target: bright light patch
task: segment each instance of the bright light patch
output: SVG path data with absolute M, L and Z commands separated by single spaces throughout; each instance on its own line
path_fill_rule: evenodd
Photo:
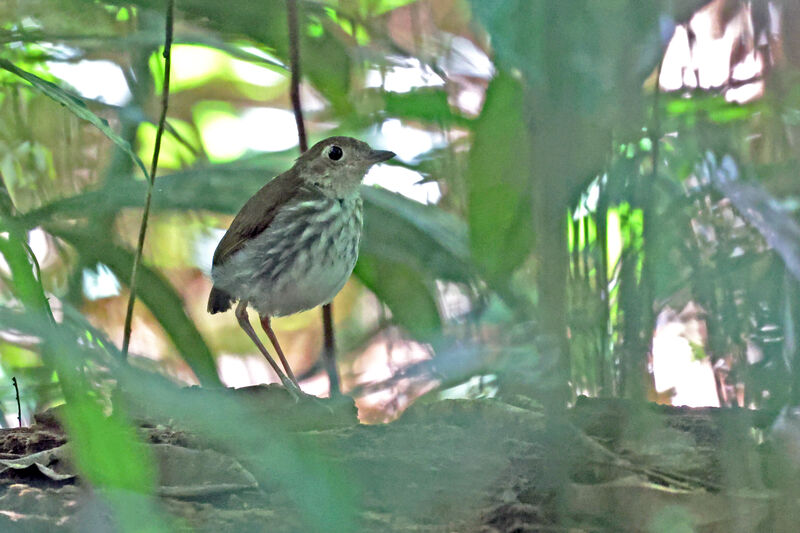
M 428 67 L 422 65 L 417 59 L 411 59 L 405 62 L 407 66 L 398 66 L 390 67 L 384 74 L 384 80 L 379 70 L 371 70 L 367 72 L 366 81 L 366 87 L 379 87 L 383 86 L 385 90 L 400 93 L 407 92 L 415 88 L 423 87 L 444 86 L 444 81 Z
M 232 108 L 219 105 L 209 105 L 197 110 L 197 120 L 206 150 L 213 159 L 219 161 L 228 161 L 241 157 L 247 150 L 271 152 L 287 150 L 299 144 L 294 116 L 290 111 L 273 108 L 250 108 L 238 116 Z
M 49 263 L 49 257 L 51 249 L 46 232 L 40 227 L 38 227 L 31 230 L 28 234 L 28 243 L 41 268 Z
M 685 79 L 687 67 L 691 58 L 691 54 L 686 30 L 684 26 L 678 26 L 675 31 L 665 53 L 659 81 L 660 86 L 667 91 L 672 91 L 677 90 L 686 85 L 691 86 L 693 76 L 689 79 Z
M 250 149 L 258 151 L 283 151 L 297 146 L 299 142 L 294 114 L 286 110 L 274 108 L 251 108 L 243 113 L 241 119 L 242 138 L 241 142 Z
M 398 155 L 399 158 L 405 161 L 410 161 L 420 155 L 428 152 L 437 144 L 442 143 L 441 135 L 434 134 L 423 130 L 407 126 L 397 119 L 390 119 L 383 122 L 380 128 L 380 132 L 383 137 L 383 143 Z
M 379 165 L 372 168 L 364 179 L 364 185 L 378 185 L 386 189 L 400 194 L 415 201 L 426 204 L 435 204 L 441 199 L 441 191 L 437 182 L 420 183 L 424 177 L 417 172 L 401 167 L 389 165 Z
M 198 120 L 203 144 L 211 160 L 219 161 L 228 161 L 236 159 L 244 154 L 246 150 L 246 141 L 248 133 L 242 130 L 242 122 L 238 117 L 228 112 L 217 110 L 208 110 L 199 115 Z
M 491 79 L 495 73 L 495 69 L 491 59 L 487 56 L 485 52 L 479 48 L 470 40 L 461 36 L 452 35 L 450 39 L 450 49 L 448 55 L 443 58 L 442 67 L 452 76 L 466 76 L 474 78 L 479 78 L 487 80 Z
M 470 88 L 459 91 L 456 101 L 457 107 L 465 113 L 476 117 L 480 112 L 483 102 L 483 92 L 479 90 Z
M 170 83 L 171 90 L 177 90 L 198 85 L 216 74 L 227 66 L 229 58 L 226 54 L 215 49 L 203 46 L 191 45 L 174 45 L 171 49 L 171 61 L 172 65 Z M 159 53 L 159 61 L 163 61 Z
M 95 300 L 119 295 L 120 291 L 120 285 L 117 278 L 106 265 L 100 263 L 95 270 L 91 269 L 84 269 L 82 274 L 83 282 L 83 291 L 86 298 L 90 300 Z
M 83 60 L 76 63 L 47 62 L 48 69 L 55 76 L 73 87 L 82 97 L 100 101 L 110 105 L 123 106 L 130 100 L 131 95 L 125 78 L 119 66 L 107 60 Z
M 613 278 L 614 272 L 621 257 L 622 250 L 623 246 L 621 228 L 621 224 L 618 212 L 614 209 L 609 209 L 607 217 L 607 262 L 608 270 L 607 275 L 609 279 Z
M 212 265 L 212 260 L 215 250 L 225 233 L 226 229 L 216 228 L 210 228 L 208 233 L 203 233 L 197 236 L 194 242 L 193 258 L 195 266 L 201 270 L 205 275 L 210 276 Z
M 231 67 L 236 77 L 248 83 L 261 86 L 272 86 L 287 80 L 285 76 L 261 65 L 241 60 L 235 59 L 231 61 Z

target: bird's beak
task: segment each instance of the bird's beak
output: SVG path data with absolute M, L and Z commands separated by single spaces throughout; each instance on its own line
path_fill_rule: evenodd
M 386 161 L 396 156 L 394 152 L 383 150 L 371 150 L 367 157 L 370 162 L 375 163 Z

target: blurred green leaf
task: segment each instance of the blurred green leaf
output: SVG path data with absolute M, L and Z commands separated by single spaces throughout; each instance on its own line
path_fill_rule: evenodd
M 402 263 L 391 262 L 373 255 L 362 255 L 359 259 L 354 273 L 392 312 L 394 321 L 403 326 L 417 339 L 428 340 L 441 330 L 441 322 L 436 303 L 434 290 L 426 284 L 418 273 Z
M 474 278 L 475 272 L 470 262 L 465 226 L 459 219 L 437 207 L 420 204 L 401 195 L 380 188 L 367 186 L 361 188 L 365 209 L 365 223 L 361 254 L 374 256 L 385 260 L 404 264 L 427 276 L 429 280 L 442 279 L 459 282 L 468 282 Z
M 438 278 L 462 282 L 470 280 L 474 274 L 470 263 L 465 226 L 459 219 L 435 206 L 426 206 L 400 195 L 379 188 L 363 186 L 362 190 L 365 206 L 365 226 L 361 252 L 382 257 L 387 260 L 404 263 L 433 279 Z M 206 210 L 235 214 L 246 200 L 268 181 L 267 176 L 273 176 L 291 166 L 292 154 L 288 152 L 263 157 L 244 158 L 232 163 L 199 168 L 157 177 L 153 209 Z M 18 220 L 27 227 L 35 227 L 56 218 L 84 216 L 88 209 L 113 212 L 126 207 L 141 207 L 143 200 L 144 182 L 118 179 L 112 187 L 60 200 L 20 216 Z
M 77 465 L 92 483 L 102 488 L 122 489 L 140 493 L 153 493 L 155 486 L 155 470 L 152 457 L 148 449 L 139 442 L 132 426 L 117 410 L 114 416 L 106 417 L 102 411 L 102 407 L 83 393 L 70 398 L 64 413 L 66 429 L 70 433 L 76 454 Z
M 78 342 L 78 334 L 65 325 L 52 322 L 40 315 L 15 312 L 0 306 L 0 321 L 5 328 L 41 339 L 43 359 L 48 366 L 58 372 L 60 385 L 67 401 L 62 413 L 75 461 L 81 473 L 108 502 L 116 514 L 116 521 L 121 531 L 167 532 L 156 509 L 143 509 L 143 505 L 154 505 L 150 497 L 154 493 L 156 471 L 149 449 L 138 441 L 135 429 L 118 403 L 112 416 L 105 416 L 94 392 L 79 369 L 87 362 L 86 346 Z
M 184 309 L 182 300 L 170 284 L 157 273 L 145 265 L 140 265 L 140 284 L 137 290 L 138 296 L 156 318 L 185 360 L 193 370 L 202 385 L 220 385 L 213 356 L 198 330 Z M 112 243 L 105 234 L 74 229 L 58 228 L 47 225 L 46 230 L 73 246 L 85 260 L 105 263 L 119 280 L 129 280 L 133 262 L 133 253 Z
M 660 23 L 668 24 L 679 9 L 670 3 L 641 2 L 637 0 L 607 0 L 600 5 L 588 0 L 574 0 L 567 2 L 552 2 L 545 0 L 470 0 L 473 12 L 490 34 L 501 67 L 506 70 L 519 69 L 533 90 L 532 98 L 544 106 L 563 107 L 597 116 L 598 120 L 608 123 L 636 108 L 633 104 L 641 97 L 641 84 L 657 65 L 667 43 Z
M 513 272 L 527 257 L 534 243 L 532 228 L 530 138 L 520 112 L 524 108 L 522 87 L 519 82 L 507 74 L 501 73 L 490 83 L 483 110 L 476 123 L 467 176 L 468 196 L 468 217 L 470 246 L 475 260 L 489 279 L 499 279 Z
M 470 121 L 454 112 L 449 103 L 447 92 L 441 89 L 422 88 L 403 93 L 387 91 L 383 92 L 385 114 L 389 116 L 432 123 L 442 125 L 456 125 L 465 126 L 469 125 Z
M 248 198 L 272 177 L 290 167 L 294 157 L 288 152 L 262 157 L 242 158 L 233 163 L 194 168 L 190 170 L 163 175 L 156 178 L 152 209 L 159 210 L 169 209 L 188 210 L 202 209 L 232 214 L 237 212 Z M 128 179 L 112 180 L 108 187 L 59 200 L 19 216 L 20 223 L 30 228 L 50 220 L 54 217 L 85 216 L 90 209 L 96 212 L 114 212 L 126 207 L 142 207 L 144 200 L 145 183 Z
M 7 264 L 11 274 L 11 288 L 13 292 L 29 312 L 52 318 L 52 313 L 40 279 L 37 278 L 38 269 L 33 254 L 21 235 L 26 235 L 13 227 L 9 227 L 5 218 L 0 217 L 0 254 Z
M 465 226 L 461 221 L 437 207 L 424 205 L 383 189 L 364 186 L 362 190 L 365 206 L 365 225 L 360 258 L 384 268 L 393 270 L 413 281 L 424 309 L 431 309 L 429 304 L 433 294 L 429 288 L 434 280 L 441 279 L 466 283 L 473 279 L 474 272 L 470 262 Z M 157 178 L 153 209 L 204 209 L 233 214 L 265 181 L 264 176 L 276 174 L 278 165 L 289 166 L 292 156 L 280 154 L 265 158 L 251 158 L 232 163 L 165 175 Z M 87 193 L 59 201 L 22 216 L 20 220 L 27 226 L 44 224 L 56 217 L 85 215 L 90 205 L 95 210 L 115 211 L 125 207 L 138 207 L 142 205 L 144 183 L 129 180 L 115 181 L 112 188 Z M 125 262 L 130 253 L 107 242 L 95 243 L 90 236 L 73 232 L 65 235 L 61 229 L 55 229 L 56 234 L 74 245 L 88 260 L 106 263 L 119 279 L 129 279 L 129 267 Z M 149 269 L 144 276 L 158 282 L 158 286 L 151 286 L 149 281 L 142 281 L 143 292 L 140 296 L 159 319 L 170 318 L 166 308 L 179 309 L 180 301 L 170 288 L 168 302 L 159 302 L 158 294 L 170 286 Z M 200 358 L 197 364 L 206 369 L 202 354 L 207 348 L 199 348 L 199 335 L 193 327 L 191 332 L 182 319 L 171 326 L 162 322 L 166 330 L 176 329 L 184 333 L 186 346 L 176 341 L 177 330 L 170 334 L 183 355 L 195 354 Z M 393 287 L 383 287 L 381 283 L 392 284 L 391 275 L 379 278 L 362 279 L 380 298 L 394 296 Z M 412 320 L 402 324 L 414 332 L 430 331 L 440 321 L 425 310 L 421 319 L 424 326 L 416 326 Z M 395 311 L 397 317 L 404 320 L 411 314 Z M 387 300 L 389 307 L 398 306 Z M 185 318 L 182 307 L 179 314 Z
M 352 106 L 349 98 L 352 62 L 348 48 L 342 39 L 345 35 L 335 22 L 327 16 L 324 3 L 301 1 L 298 5 L 298 18 L 300 22 L 300 47 L 302 72 L 338 112 L 347 112 Z M 183 0 L 180 7 L 182 15 L 188 19 L 218 31 L 222 38 L 239 38 L 243 35 L 271 49 L 276 57 L 288 65 L 289 51 L 286 5 L 284 0 L 264 0 L 257 2 L 246 0 L 229 0 L 225 2 L 214 0 Z M 135 5 L 155 10 L 159 13 L 164 13 L 164 0 L 138 0 L 134 2 L 113 2 L 119 5 Z M 322 29 L 322 33 L 310 35 L 306 29 L 311 23 Z
M 142 161 L 133 150 L 128 142 L 113 131 L 106 120 L 91 112 L 82 99 L 68 92 L 54 84 L 31 73 L 20 69 L 8 60 L 0 58 L 0 67 L 13 73 L 30 83 L 34 88 L 65 107 L 76 116 L 92 124 L 96 127 L 117 146 L 130 156 L 146 177 L 149 174 Z

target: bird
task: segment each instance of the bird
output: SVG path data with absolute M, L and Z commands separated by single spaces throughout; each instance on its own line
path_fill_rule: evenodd
M 213 255 L 211 274 L 213 284 L 209 296 L 207 310 L 212 314 L 228 311 L 236 301 L 235 315 L 240 326 L 254 343 L 289 392 L 297 399 L 302 392 L 271 326 L 271 318 L 290 315 L 330 302 L 342 288 L 353 271 L 357 259 L 363 223 L 363 205 L 359 190 L 362 180 L 372 166 L 393 158 L 397 154 L 387 150 L 375 150 L 366 143 L 352 137 L 334 136 L 320 141 L 301 155 L 290 169 L 269 181 L 244 204 L 220 241 Z M 283 371 L 256 335 L 248 316 L 247 306 L 257 310 L 262 327 L 281 361 Z

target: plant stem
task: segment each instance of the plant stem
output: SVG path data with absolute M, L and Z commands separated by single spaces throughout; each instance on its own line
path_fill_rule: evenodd
M 300 152 L 304 152 L 308 149 L 308 145 L 300 98 L 299 88 L 301 77 L 298 20 L 296 0 L 287 0 L 287 16 L 289 40 L 289 49 L 291 76 L 290 95 L 298 133 Z M 333 313 L 332 302 L 323 306 L 322 314 L 324 338 L 323 356 L 324 364 L 329 380 L 331 397 L 340 395 L 340 382 L 335 362 L 335 341 L 333 323 Z
M 162 89 L 161 108 L 150 171 L 145 203 L 138 237 L 138 241 L 131 274 L 130 290 L 125 319 L 122 350 L 123 359 L 127 359 L 132 331 L 132 317 L 135 303 L 137 275 L 142 256 L 153 192 L 162 138 L 165 127 L 168 107 L 170 73 L 171 67 L 171 48 L 173 36 L 174 0 L 167 0 L 167 6 L 165 32 L 165 44 L 163 54 L 165 60 L 164 67 L 164 81 Z

